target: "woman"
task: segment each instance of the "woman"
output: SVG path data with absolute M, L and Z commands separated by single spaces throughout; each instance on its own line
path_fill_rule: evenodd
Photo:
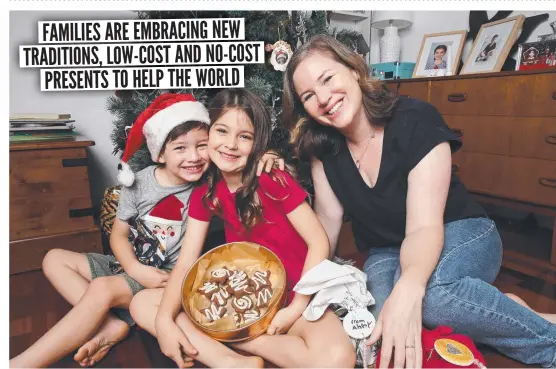
M 395 367 L 422 367 L 421 324 L 431 327 L 446 325 L 517 360 L 549 367 L 556 365 L 556 315 L 540 315 L 527 308 L 521 300 L 505 295 L 492 286 L 501 265 L 502 245 L 495 224 L 469 195 L 462 183 L 451 171 L 451 156 L 461 145 L 435 108 L 429 104 L 409 98 L 396 98 L 369 76 L 367 65 L 362 58 L 329 36 L 317 36 L 294 52 L 284 77 L 284 122 L 295 124 L 292 139 L 301 160 L 311 160 L 315 210 L 326 230 L 334 253 L 344 213 L 351 217 L 356 244 L 360 251 L 371 251 L 364 267 L 370 290 L 377 301 L 371 312 L 379 319 L 369 342 L 374 343 L 382 336 L 381 367 L 386 367 L 393 358 Z

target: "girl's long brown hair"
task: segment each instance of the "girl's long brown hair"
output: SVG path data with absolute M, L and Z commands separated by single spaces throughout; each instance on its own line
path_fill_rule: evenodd
M 355 71 L 359 77 L 359 85 L 362 91 L 364 112 L 367 118 L 373 124 L 379 126 L 387 126 L 398 98 L 383 86 L 380 80 L 370 77 L 368 65 L 361 56 L 350 50 L 334 38 L 326 35 L 316 35 L 308 42 L 304 44 L 294 52 L 285 72 L 283 102 L 282 122 L 292 130 L 291 139 L 297 159 L 308 160 L 312 157 L 322 158 L 326 154 L 337 154 L 339 150 L 340 140 L 344 139 L 341 133 L 332 127 L 324 126 L 312 119 L 306 112 L 294 88 L 293 75 L 299 64 L 309 56 L 317 53 L 325 55 Z
M 216 95 L 208 107 L 210 119 L 212 123 L 216 121 L 229 110 L 236 109 L 243 111 L 248 117 L 254 129 L 254 138 L 253 147 L 242 173 L 242 185 L 235 193 L 236 210 L 241 222 L 246 229 L 250 229 L 262 220 L 262 207 L 256 191 L 259 185 L 258 178 L 256 174 L 257 164 L 267 149 L 271 135 L 271 116 L 263 101 L 259 97 L 245 89 L 226 89 Z M 204 205 L 217 215 L 221 215 L 220 205 L 215 195 L 216 184 L 220 178 L 220 172 L 213 163 L 206 174 L 208 190 L 203 199 Z

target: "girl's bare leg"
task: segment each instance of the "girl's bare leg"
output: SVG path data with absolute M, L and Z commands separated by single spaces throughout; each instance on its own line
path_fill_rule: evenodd
M 302 317 L 294 324 L 286 335 L 264 335 L 250 341 L 233 345 L 235 347 L 263 358 L 280 367 L 323 367 L 354 368 L 356 360 L 355 350 L 338 317 L 332 311 L 328 310 L 318 321 L 310 322 Z
M 223 344 L 211 338 L 200 331 L 194 325 L 182 311 L 176 318 L 176 324 L 185 332 L 188 339 L 198 352 L 194 359 L 212 368 L 260 368 L 264 367 L 264 363 L 262 359 L 258 357 L 246 357 L 235 352 Z M 135 295 L 130 306 L 131 315 L 138 325 L 156 337 L 155 319 L 162 297 L 163 289 L 150 289 L 141 291 Z M 186 364 L 193 365 L 193 359 L 186 359 Z

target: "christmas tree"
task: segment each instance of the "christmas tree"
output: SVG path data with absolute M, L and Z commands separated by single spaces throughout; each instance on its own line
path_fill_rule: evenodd
M 263 64 L 248 64 L 244 66 L 245 87 L 262 98 L 271 110 L 274 126 L 271 147 L 278 150 L 286 156 L 290 154 L 287 143 L 289 135 L 280 123 L 283 72 L 274 69 L 269 60 L 270 46 L 282 40 L 291 46 L 292 51 L 316 34 L 330 34 L 352 49 L 357 51 L 357 40 L 360 34 L 356 32 L 347 30 L 336 31 L 329 27 L 329 11 L 226 11 L 137 11 L 138 19 L 180 19 L 203 18 L 245 18 L 245 41 L 264 41 L 267 61 Z M 111 136 L 115 155 L 121 155 L 124 151 L 128 131 L 139 114 L 160 94 L 169 91 L 161 90 L 118 91 L 107 99 L 107 108 L 114 116 L 114 126 Z M 129 163 L 135 172 L 153 164 L 145 144 L 133 157 Z M 190 93 L 198 100 L 206 103 L 217 93 L 219 89 L 193 89 L 189 90 L 171 90 L 171 92 Z

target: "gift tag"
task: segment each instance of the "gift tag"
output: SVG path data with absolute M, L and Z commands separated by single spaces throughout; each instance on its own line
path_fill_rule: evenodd
M 454 340 L 448 339 L 439 339 L 435 341 L 434 347 L 438 354 L 445 360 L 455 365 L 462 366 L 468 366 L 472 364 L 476 365 L 482 369 L 486 369 L 486 367 L 479 361 L 475 359 L 473 354 L 469 348 L 461 343 Z
M 344 318 L 343 321 L 343 325 L 345 330 L 350 337 L 357 339 L 363 339 L 369 337 L 376 323 L 374 316 L 366 309 L 358 309 L 350 311 Z

